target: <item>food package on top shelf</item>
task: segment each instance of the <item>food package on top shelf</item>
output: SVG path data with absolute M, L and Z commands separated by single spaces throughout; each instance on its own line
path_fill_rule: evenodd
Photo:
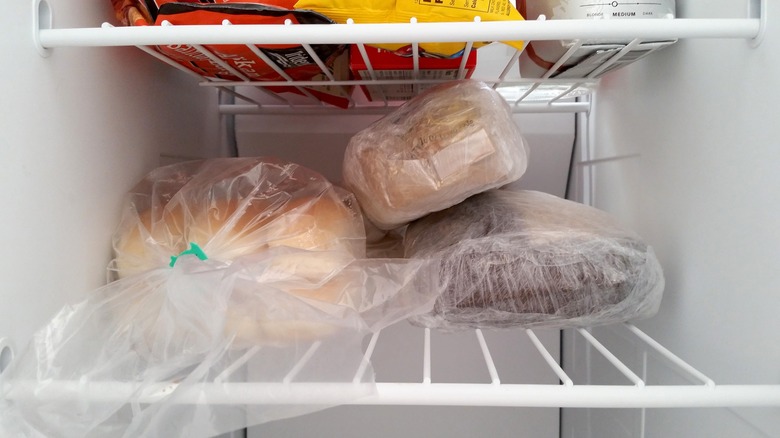
M 155 20 L 149 24 L 160 25 L 165 21 L 175 25 L 221 25 L 225 19 L 236 25 L 261 24 L 284 24 L 288 19 L 294 24 L 332 24 L 333 22 L 322 15 L 312 11 L 290 9 L 291 2 L 284 0 L 270 0 L 262 3 L 230 0 L 216 4 L 203 4 L 196 2 L 171 2 L 158 0 L 148 13 Z M 158 51 L 188 69 L 202 76 L 217 80 L 245 81 L 286 81 L 283 77 L 249 46 L 240 44 L 202 45 L 218 59 L 213 59 L 197 50 L 194 46 L 185 44 L 169 44 L 155 47 Z M 272 45 L 252 45 L 277 68 L 296 81 L 320 81 L 323 85 L 299 87 L 291 86 L 270 86 L 264 88 L 278 93 L 287 92 L 303 95 L 307 93 L 321 101 L 342 108 L 349 107 L 352 86 L 328 85 L 328 77 L 304 47 L 298 44 Z M 314 44 L 310 47 L 336 80 L 349 80 L 348 54 L 345 45 Z M 142 20 L 129 21 L 120 18 L 126 14 L 123 4 L 134 0 L 112 0 L 118 16 L 123 24 L 142 25 Z
M 150 25 L 154 23 L 154 17 L 149 10 L 146 3 L 141 0 L 111 0 L 115 15 L 120 24 L 124 26 L 139 26 Z
M 399 51 L 393 52 L 373 47 L 365 47 L 368 60 L 364 59 L 356 45 L 351 45 L 350 50 L 350 72 L 356 79 L 367 80 L 372 79 L 367 65 L 371 65 L 376 80 L 410 80 L 414 79 L 427 80 L 451 80 L 458 79 L 462 58 L 454 58 L 444 59 L 425 57 L 418 58 L 418 65 L 419 69 L 415 78 L 411 46 L 404 55 L 399 55 Z M 422 84 L 413 84 L 409 82 L 401 84 L 371 85 L 360 86 L 369 101 L 391 101 L 408 100 L 433 85 L 432 83 Z M 477 61 L 477 50 L 471 50 L 464 66 L 464 78 L 470 78 L 474 71 Z
M 0 436 L 25 436 L 32 429 L 43 436 L 171 436 L 206 437 L 343 403 L 375 393 L 372 367 L 364 362 L 362 344 L 368 334 L 433 306 L 438 282 L 429 261 L 366 259 L 363 221 L 353 195 L 336 188 L 317 173 L 292 163 L 270 158 L 236 158 L 188 162 L 156 169 L 140 182 L 128 196 L 114 240 L 116 256 L 109 268 L 119 279 L 89 294 L 85 301 L 62 309 L 35 337 L 32 343 L 0 376 Z M 330 384 L 330 397 L 315 399 L 310 397 L 312 385 Z M 229 385 L 251 381 L 254 391 Z
M 406 257 L 438 260 L 442 292 L 431 313 L 411 318 L 414 324 L 448 330 L 467 328 L 543 327 L 575 327 L 599 325 L 649 317 L 657 312 L 663 294 L 664 276 L 653 251 L 639 236 L 620 225 L 610 215 L 597 209 L 540 192 L 526 191 L 492 190 L 473 197 L 449 209 L 432 214 L 409 225 L 404 242 Z
M 296 0 L 273 0 L 269 1 L 247 0 L 220 0 L 216 1 L 212 0 L 132 0 L 135 1 L 143 1 L 153 18 L 156 19 L 161 6 L 168 3 L 186 3 L 205 4 L 216 3 L 220 4 L 231 3 L 248 3 L 272 5 L 281 8 L 290 10 L 294 9 L 294 7 Z
M 588 0 L 518 0 L 517 6 L 522 15 L 528 19 L 536 19 L 543 14 L 548 20 L 571 19 L 611 20 L 616 19 L 673 19 L 675 15 L 675 0 L 661 0 L 654 2 L 595 2 Z M 636 61 L 657 50 L 673 44 L 676 40 L 664 40 L 660 41 L 646 40 L 631 48 L 612 64 L 605 67 L 601 67 L 626 48 L 632 39 L 594 39 L 582 41 L 582 45 L 549 77 L 561 79 L 577 79 L 591 77 L 597 78 L 610 71 L 620 68 Z M 554 65 L 576 42 L 572 40 L 541 40 L 530 42 L 519 59 L 519 67 L 522 78 L 539 78 L 544 76 Z
M 387 230 L 395 228 L 434 211 L 445 209 L 477 193 L 504 185 L 519 179 L 525 172 L 528 160 L 528 147 L 513 118 L 508 105 L 496 91 L 481 82 L 470 80 L 460 80 L 438 85 L 427 90 L 352 137 L 346 149 L 343 164 L 343 177 L 345 185 L 355 194 L 365 215 L 379 228 Z
M 413 17 L 420 23 L 435 22 L 470 22 L 477 16 L 483 21 L 523 20 L 523 17 L 508 0 L 456 0 L 439 1 L 399 0 L 300 0 L 295 4 L 295 8 L 316 11 L 339 23 L 346 23 L 349 18 L 358 24 L 373 23 L 409 23 Z M 465 43 L 420 42 L 419 47 L 423 56 L 442 58 L 459 57 L 463 54 Z M 387 43 L 377 44 L 371 43 L 372 46 L 393 51 L 400 50 L 404 53 L 409 43 Z M 523 41 L 509 41 L 504 43 L 521 50 Z M 475 49 L 491 42 L 473 42 Z

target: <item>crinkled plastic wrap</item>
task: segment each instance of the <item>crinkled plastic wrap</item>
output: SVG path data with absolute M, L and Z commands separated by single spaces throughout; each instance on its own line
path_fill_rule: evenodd
M 545 327 L 575 327 L 601 325 L 651 316 L 657 312 L 662 296 L 664 280 L 661 268 L 651 248 L 635 234 L 621 226 L 605 212 L 544 193 L 529 191 L 490 190 L 444 211 L 432 214 L 411 224 L 407 230 L 404 242 L 406 257 L 434 259 L 440 266 L 441 293 L 431 313 L 412 317 L 412 323 L 449 330 L 462 328 Z
M 424 92 L 390 114 L 353 136 L 346 150 L 343 164 L 345 185 L 355 194 L 366 216 L 381 229 L 392 229 L 432 212 L 447 208 L 475 194 L 513 182 L 523 175 L 527 167 L 528 153 L 526 143 L 511 115 L 509 107 L 498 93 L 479 81 L 463 80 L 439 85 Z
M 62 309 L 0 377 L 0 436 L 69 437 L 113 437 L 160 436 L 204 437 L 341 404 L 375 393 L 372 367 L 365 361 L 362 347 L 367 335 L 413 314 L 432 309 L 438 282 L 426 261 L 366 259 L 362 220 L 349 194 L 336 189 L 316 173 L 291 163 L 259 158 L 209 160 L 165 167 L 153 172 L 131 192 L 115 240 L 117 256 L 111 268 L 120 279 L 90 293 L 85 301 Z M 203 251 L 181 254 L 189 245 L 194 242 Z

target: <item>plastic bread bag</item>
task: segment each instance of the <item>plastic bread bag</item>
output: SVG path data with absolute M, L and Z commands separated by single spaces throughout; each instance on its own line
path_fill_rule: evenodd
M 597 209 L 539 192 L 494 190 L 473 197 L 447 210 L 432 214 L 410 225 L 405 236 L 405 256 L 438 260 L 443 291 L 431 313 L 411 318 L 414 324 L 450 330 L 465 328 L 542 327 L 576 327 L 600 325 L 649 317 L 657 312 L 662 297 L 664 282 L 662 270 L 651 248 L 635 234 L 621 226 L 609 215 Z
M 151 172 L 130 191 L 113 244 L 116 256 L 110 267 L 119 278 L 170 264 L 172 256 L 188 249 L 191 242 L 198 244 L 210 258 L 229 260 L 279 246 L 286 246 L 310 250 L 338 249 L 355 258 L 363 258 L 365 254 L 365 234 L 362 215 L 352 194 L 332 184 L 318 173 L 297 164 L 269 157 L 253 158 L 226 158 L 187 162 L 159 168 Z
M 478 81 L 461 80 L 432 87 L 352 137 L 346 149 L 343 164 L 343 179 L 346 187 L 355 194 L 366 217 L 381 229 L 393 229 L 432 212 L 447 208 L 475 194 L 510 183 L 520 178 L 527 168 L 528 150 L 526 143 L 511 115 L 508 105 L 495 90 Z
M 259 158 L 208 160 L 165 167 L 151 173 L 131 192 L 115 241 L 117 256 L 111 270 L 119 279 L 89 294 L 85 301 L 62 309 L 33 339 L 29 346 L 0 377 L 0 436 L 88 437 L 107 436 L 168 436 L 205 437 L 344 403 L 375 393 L 372 370 L 361 349 L 367 335 L 418 312 L 431 310 L 437 285 L 428 261 L 364 259 L 361 246 L 362 218 L 351 216 L 350 196 L 335 189 L 318 174 L 291 163 Z M 247 216 L 256 203 L 267 206 L 251 220 Z M 332 208 L 330 217 L 317 210 L 322 202 Z M 192 239 L 189 248 L 178 253 L 185 239 Z M 336 216 L 340 204 L 348 214 Z
M 367 1 L 347 0 L 300 0 L 295 4 L 296 8 L 318 12 L 339 23 L 346 23 L 348 19 L 353 19 L 355 23 L 409 23 L 413 17 L 420 23 L 433 22 L 473 22 L 475 17 L 479 17 L 483 21 L 524 20 L 521 15 L 510 1 L 504 0 L 495 1 L 483 0 L 460 1 L 456 2 L 403 0 L 371 0 Z M 466 43 L 419 42 L 419 48 L 423 56 L 450 58 L 462 56 Z M 407 47 L 408 43 L 393 44 L 383 43 L 369 45 L 393 51 Z M 505 43 L 519 50 L 523 49 L 523 41 L 510 41 Z M 474 42 L 474 49 L 483 46 L 491 42 Z

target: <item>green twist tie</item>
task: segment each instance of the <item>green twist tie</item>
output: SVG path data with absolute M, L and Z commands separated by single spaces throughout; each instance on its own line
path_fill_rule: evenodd
M 174 267 L 175 264 L 179 257 L 190 254 L 195 255 L 199 259 L 203 261 L 208 259 L 204 251 L 194 242 L 190 242 L 190 249 L 182 251 L 181 253 L 175 256 L 171 256 L 171 261 L 169 265 L 170 267 Z

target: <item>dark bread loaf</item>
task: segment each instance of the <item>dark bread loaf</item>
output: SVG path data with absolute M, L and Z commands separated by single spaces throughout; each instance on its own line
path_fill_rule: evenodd
M 599 210 L 539 192 L 494 190 L 472 197 L 458 205 L 416 221 L 409 226 L 404 243 L 406 257 L 435 258 L 440 264 L 443 290 L 432 313 L 414 318 L 415 324 L 448 329 L 471 327 L 553 327 L 597 325 L 650 316 L 657 311 L 663 288 L 663 275 L 651 249 L 636 235 L 617 224 L 613 218 Z

